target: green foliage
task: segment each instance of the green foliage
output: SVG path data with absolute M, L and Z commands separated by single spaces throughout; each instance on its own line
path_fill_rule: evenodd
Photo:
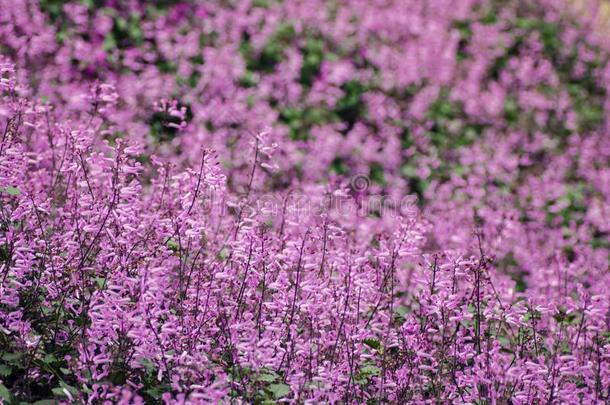
M 21 194 L 21 191 L 17 188 L 12 186 L 8 186 L 1 190 L 3 192 L 8 194 L 12 196 L 16 196 Z
M 504 118 L 509 125 L 513 125 L 517 123 L 519 119 L 520 111 L 516 98 L 510 95 L 506 97 L 504 107 Z
M 349 174 L 350 170 L 349 166 L 348 166 L 343 158 L 339 157 L 335 157 L 335 158 L 331 163 L 330 168 L 330 172 L 336 173 L 336 174 L 345 176 Z
M 61 381 L 59 387 L 53 388 L 52 391 L 55 396 L 60 398 L 69 399 L 71 395 L 72 398 L 78 398 L 79 393 L 78 393 L 77 389 Z
M 140 362 L 144 367 L 141 377 L 142 382 L 144 387 L 142 391 L 143 392 L 146 403 L 160 403 L 162 394 L 171 390 L 170 386 L 165 382 L 159 382 L 157 378 L 158 372 L 153 361 L 144 357 Z
M 6 386 L 4 384 L 0 383 L 0 398 L 2 398 L 6 403 L 10 403 L 12 399 L 12 396 L 10 392 Z
M 48 14 L 52 21 L 56 20 L 62 16 L 64 4 L 66 4 L 66 0 L 40 0 L 39 4 L 42 11 Z
M 378 339 L 368 338 L 363 340 L 363 343 L 371 348 L 376 350 L 380 350 L 382 346 Z
M 251 71 L 247 70 L 244 74 L 239 80 L 238 82 L 241 87 L 248 88 L 254 87 L 258 84 L 259 80 L 257 74 Z
M 547 208 L 546 220 L 549 225 L 556 223 L 564 227 L 568 227 L 572 221 L 580 221 L 587 209 L 585 202 L 585 196 L 586 188 L 583 183 L 579 183 L 567 188 L 566 192 L 563 196 L 556 200 L 548 201 Z M 560 204 L 561 208 L 559 211 L 551 210 L 551 207 L 556 204 Z
M 302 49 L 303 57 L 303 62 L 300 73 L 300 83 L 304 86 L 309 87 L 312 85 L 315 78 L 319 73 L 321 64 L 324 58 L 324 43 L 321 39 L 315 38 L 307 38 L 305 45 Z
M 290 392 L 290 388 L 288 385 L 281 383 L 277 383 L 273 384 L 270 384 L 267 388 L 268 391 L 272 394 L 275 399 L 280 399 L 287 396 Z
M 169 128 L 167 124 L 171 122 L 178 123 L 178 120 L 174 117 L 166 113 L 162 112 L 155 112 L 152 116 L 150 122 L 151 135 L 159 142 L 169 142 L 174 139 L 178 132 L 176 128 L 170 127 Z
M 579 79 L 574 79 L 568 84 L 567 89 L 572 101 L 574 109 L 578 117 L 578 130 L 582 132 L 590 131 L 600 127 L 603 123 L 604 113 L 603 99 L 605 95 L 603 91 L 595 86 L 594 79 L 590 76 Z
M 455 29 L 459 32 L 460 36 L 460 40 L 458 44 L 457 57 L 458 61 L 462 61 L 467 58 L 466 49 L 469 42 L 473 34 L 471 26 L 469 21 L 455 21 Z
M 346 124 L 346 127 L 343 133 L 348 133 L 353 127 L 357 121 L 357 120 L 363 118 L 366 111 L 366 106 L 362 98 L 362 96 L 365 92 L 367 90 L 365 85 L 357 81 L 353 80 L 346 83 L 342 86 L 343 95 L 337 102 L 334 110 L 340 120 Z
M 443 90 L 435 102 L 430 107 L 426 115 L 427 119 L 432 121 L 433 125 L 427 134 L 433 145 L 441 150 L 441 156 L 443 151 L 452 151 L 458 148 L 472 144 L 484 129 L 485 125 L 468 122 L 468 117 L 459 104 L 451 101 L 447 90 Z M 456 129 L 451 128 L 456 127 Z
M 293 140 L 308 140 L 310 130 L 315 126 L 324 124 L 333 120 L 333 115 L 326 109 L 319 107 L 306 107 L 302 109 L 292 108 L 286 108 L 280 111 L 279 121 L 289 126 L 290 134 L 290 138 Z
M 272 371 L 267 371 L 269 372 L 264 372 L 260 374 L 257 378 L 257 381 L 261 382 L 265 382 L 269 383 L 277 381 L 278 377 L 276 373 Z
M 382 163 L 374 162 L 370 164 L 369 173 L 369 179 L 374 183 L 381 185 L 386 185 L 386 181 L 384 175 L 384 171 Z
M 140 16 L 134 13 L 127 18 L 120 16 L 114 17 L 112 30 L 108 35 L 112 36 L 113 41 L 119 49 L 141 45 L 143 41 L 143 34 L 141 28 L 141 23 Z
M 262 8 L 266 9 L 270 7 L 271 4 L 269 0 L 253 0 L 252 2 L 252 6 L 256 8 Z
M 419 201 L 424 201 L 423 197 L 427 187 L 428 187 L 429 183 L 426 179 L 421 178 L 417 173 L 417 166 L 414 160 L 408 160 L 401 168 L 401 173 L 403 177 L 407 179 L 409 187 L 409 192 L 414 194 L 418 196 Z
M 151 135 L 156 141 L 161 143 L 166 142 L 170 142 L 178 135 L 178 129 L 168 124 L 180 124 L 181 122 L 180 118 L 163 111 L 155 111 L 149 120 L 150 132 Z M 187 122 L 193 119 L 192 112 L 189 105 L 184 105 L 187 109 L 185 120 Z M 183 105 L 178 105 L 179 110 Z
M 578 117 L 578 131 L 583 132 L 594 130 L 602 124 L 604 111 L 603 102 L 606 92 L 604 88 L 598 84 L 593 72 L 602 63 L 597 60 L 585 62 L 585 72 L 577 74 L 575 69 L 577 62 L 583 63 L 578 54 L 580 50 L 576 46 L 571 49 L 563 46 L 559 35 L 563 28 L 558 22 L 551 22 L 539 17 L 518 17 L 515 22 L 515 28 L 521 31 L 513 43 L 502 56 L 498 58 L 490 70 L 489 77 L 496 80 L 510 59 L 515 56 L 519 55 L 527 37 L 535 34 L 540 38 L 546 58 L 550 61 L 558 74 L 568 93 L 572 102 L 572 106 Z M 509 124 L 517 123 L 519 112 L 519 108 L 514 97 L 510 94 L 505 106 L 505 118 Z M 570 133 L 562 125 L 558 125 L 557 121 L 562 119 L 553 118 L 547 130 L 561 138 Z M 581 39 L 581 45 L 594 53 L 599 54 L 596 49 L 592 49 L 585 39 Z
M 370 380 L 374 377 L 381 375 L 381 369 L 373 364 L 368 363 L 361 367 L 359 371 L 354 378 L 354 382 L 358 385 L 364 386 L 370 384 Z
M 602 249 L 600 248 L 610 249 L 610 235 L 606 232 L 602 232 L 598 230 L 596 230 L 591 241 L 591 246 L 595 249 Z
M 28 386 L 29 393 L 27 398 L 38 403 L 55 403 L 59 400 L 67 400 L 71 395 L 74 400 L 80 397 L 79 390 L 74 386 L 69 384 L 67 380 L 74 379 L 72 372 L 65 367 L 66 363 L 63 358 L 66 352 L 61 346 L 45 344 L 40 346 L 38 353 L 30 354 L 19 351 L 10 351 L 10 344 L 5 344 L 6 351 L 1 352 L 0 377 L 4 385 L 0 384 L 0 396 L 9 404 L 19 404 L 23 403 L 13 389 L 20 384 L 25 373 L 35 367 L 53 377 L 48 381 L 42 381 Z M 0 334 L 0 343 L 6 337 Z
M 292 24 L 288 23 L 282 23 L 260 52 L 256 52 L 253 48 L 248 36 L 246 35 L 240 46 L 241 53 L 245 60 L 247 69 L 251 71 L 269 73 L 274 71 L 278 63 L 282 60 L 283 56 L 284 50 L 291 42 L 295 38 L 296 32 Z

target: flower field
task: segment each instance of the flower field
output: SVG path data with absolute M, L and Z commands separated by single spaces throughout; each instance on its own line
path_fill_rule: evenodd
M 600 22 L 601 3 L 551 0 L 0 0 L 0 403 L 237 404 L 610 404 L 610 42 Z

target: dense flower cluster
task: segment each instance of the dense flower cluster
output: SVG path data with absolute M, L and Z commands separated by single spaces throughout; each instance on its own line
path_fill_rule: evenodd
M 495 0 L 206 1 L 184 0 L 0 0 L 0 397 L 6 404 L 54 400 L 72 403 L 420 403 L 605 404 L 610 398 L 610 50 L 597 27 L 597 6 L 584 10 L 564 0 L 509 1 Z

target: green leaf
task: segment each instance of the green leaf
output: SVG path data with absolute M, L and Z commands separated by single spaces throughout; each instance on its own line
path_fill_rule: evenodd
M 270 4 L 268 0 L 253 0 L 252 5 L 252 7 L 264 8 L 266 9 L 270 7 Z
M 0 365 L 0 376 L 5 377 L 9 376 L 10 375 L 12 371 L 11 368 L 4 365 Z
M 106 36 L 103 42 L 103 49 L 107 52 L 114 50 L 117 46 L 116 40 L 115 39 L 112 33 L 111 33 L 107 35 Z
M 143 367 L 144 365 L 145 370 L 150 373 L 154 371 L 155 369 L 155 365 L 153 361 L 151 359 L 147 358 L 142 358 L 141 360 L 140 358 L 140 363 Z
M 290 393 L 290 388 L 288 385 L 279 383 L 281 384 L 273 384 L 269 385 L 268 389 L 273 395 L 276 399 L 278 399 L 284 397 Z
M 498 336 L 498 340 L 504 348 L 510 348 L 510 340 L 505 336 Z
M 261 374 L 257 377 L 257 381 L 264 382 L 273 382 L 277 380 L 277 375 L 268 373 L 263 373 L 265 374 Z
M 360 371 L 363 375 L 371 376 L 375 375 L 379 375 L 381 371 L 377 366 L 371 365 L 365 365 L 367 366 L 363 366 Z
M 338 156 L 331 162 L 330 168 L 329 170 L 336 173 L 340 175 L 347 175 L 350 171 L 349 167 L 343 158 L 342 158 Z
M 60 387 L 57 387 L 52 389 L 53 394 L 60 397 L 67 397 L 67 395 L 64 391 L 64 389 Z
M 60 381 L 60 386 L 68 391 L 74 396 L 78 395 L 78 390 L 74 387 L 69 385 L 62 381 L 61 383 Z
M 368 338 L 363 340 L 363 343 L 372 348 L 376 350 L 378 350 L 381 348 L 381 344 L 378 340 L 370 338 Z
M 371 181 L 380 185 L 385 185 L 386 181 L 384 175 L 384 170 L 382 164 L 378 163 L 379 162 L 375 162 L 370 165 L 369 173 L 369 177 Z
M 153 398 L 156 399 L 160 399 L 162 395 L 162 391 L 158 388 L 156 386 L 145 391 L 145 393 L 149 395 Z
M 5 353 L 2 357 L 3 360 L 10 363 L 16 363 L 22 357 L 22 353 L 15 352 L 13 353 Z
M 46 354 L 43 359 L 43 363 L 48 364 L 50 364 L 58 361 L 57 357 L 53 354 Z
M 5 400 L 3 401 L 10 402 L 11 400 L 11 394 L 7 387 L 0 383 L 0 398 L 2 398 Z
M 225 260 L 229 255 L 229 250 L 225 247 L 223 247 L 218 254 L 218 258 L 221 260 Z
M 413 164 L 406 164 L 402 166 L 401 171 L 402 175 L 409 178 L 416 178 L 417 176 L 417 166 Z
M 178 244 L 175 240 L 171 239 L 169 239 L 166 244 L 168 247 L 170 249 L 175 252 L 176 251 L 179 249 L 179 245 Z
M 105 286 L 106 280 L 106 278 L 102 277 L 94 277 L 94 280 L 98 288 L 101 289 Z
M 65 392 L 68 392 L 74 399 L 74 397 L 78 397 L 78 390 L 75 388 L 61 381 L 60 386 L 52 389 L 53 394 L 59 397 L 64 397 L 68 398 L 70 396 Z
M 3 191 L 12 196 L 16 196 L 20 194 L 21 192 L 18 188 L 11 186 L 9 186 L 5 188 L 4 187 Z

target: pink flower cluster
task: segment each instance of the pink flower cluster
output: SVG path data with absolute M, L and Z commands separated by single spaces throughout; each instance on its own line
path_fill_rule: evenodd
M 576 10 L 570 1 L 425 0 L 281 1 L 0 0 L 0 398 L 7 404 L 51 400 L 73 403 L 331 403 L 606 404 L 610 399 L 610 47 L 597 27 L 597 5 Z

